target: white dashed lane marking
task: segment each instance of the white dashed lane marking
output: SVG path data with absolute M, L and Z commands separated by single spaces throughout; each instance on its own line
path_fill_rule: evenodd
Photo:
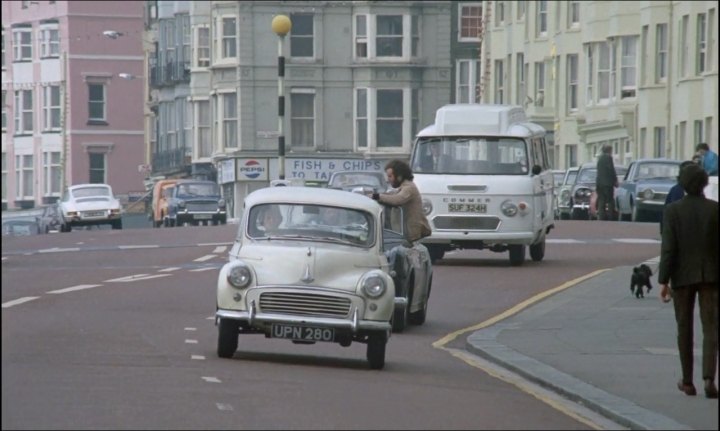
M 131 282 L 151 279 L 169 276 L 172 274 L 157 274 L 153 275 L 143 274 L 136 274 L 130 276 L 122 277 L 114 279 L 106 280 L 103 282 Z
M 196 259 L 193 260 L 196 262 L 203 262 L 211 259 L 216 257 L 216 255 L 212 254 L 208 255 L 206 255 Z
M 214 383 L 221 383 L 221 382 L 218 378 L 214 377 L 203 377 L 201 378 L 207 382 Z
M 195 331 L 198 329 L 194 327 L 185 327 L 184 330 L 187 331 Z
M 185 343 L 190 344 L 197 344 L 198 342 L 197 340 L 191 339 L 187 339 L 186 338 Z
M 214 267 L 205 267 L 203 268 L 199 268 L 188 270 L 191 272 L 200 272 L 205 271 L 218 269 Z
M 572 239 L 547 239 L 546 242 L 548 244 L 579 244 L 584 242 L 578 240 Z
M 613 241 L 622 243 L 637 244 L 660 244 L 660 241 L 655 239 L 632 238 L 616 238 L 618 239 L 613 239 Z
M 46 293 L 51 294 L 60 294 L 75 291 L 88 289 L 101 286 L 103 285 L 99 284 L 94 284 L 92 285 L 79 285 L 71 287 L 55 290 L 46 292 Z
M 46 253 L 65 252 L 73 252 L 80 251 L 80 247 L 70 248 L 62 248 L 54 247 L 54 248 L 38 250 L 38 253 Z
M 9 308 L 13 306 L 17 305 L 34 300 L 40 298 L 38 297 L 25 297 L 9 301 L 2 304 L 2 308 Z
M 216 403 L 218 410 L 225 411 L 233 411 L 234 409 L 231 405 L 222 403 Z
M 201 355 L 191 355 L 191 360 L 205 360 L 206 358 L 205 356 Z
M 196 245 L 198 246 L 226 246 L 232 244 L 230 243 L 224 242 L 226 243 L 200 243 Z
M 120 249 L 126 250 L 133 249 L 142 249 L 159 248 L 159 245 L 121 245 L 117 247 Z
M 214 249 L 214 251 L 212 252 L 217 254 L 225 252 L 225 251 L 227 248 L 227 246 L 219 246 Z
M 158 272 L 170 272 L 175 271 L 181 269 L 180 267 L 170 267 L 159 270 Z

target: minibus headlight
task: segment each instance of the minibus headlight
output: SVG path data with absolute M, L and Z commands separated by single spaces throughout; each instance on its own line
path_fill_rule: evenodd
M 501 205 L 501 210 L 505 216 L 512 217 L 516 215 L 518 211 L 518 207 L 512 201 L 508 200 L 505 200 Z
M 433 206 L 430 200 L 426 199 L 422 199 L 422 209 L 424 213 L 426 216 L 430 214 L 433 210 Z

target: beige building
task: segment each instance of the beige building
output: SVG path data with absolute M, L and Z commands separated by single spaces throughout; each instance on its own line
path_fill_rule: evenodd
M 483 102 L 519 104 L 525 107 L 531 120 L 544 126 L 554 140 L 553 151 L 554 166 L 564 168 L 593 160 L 604 143 L 613 145 L 616 162 L 627 165 L 632 160 L 645 157 L 692 158 L 696 143 L 705 142 L 716 152 L 718 148 L 717 2 L 710 1 L 483 1 L 485 32 L 481 78 Z

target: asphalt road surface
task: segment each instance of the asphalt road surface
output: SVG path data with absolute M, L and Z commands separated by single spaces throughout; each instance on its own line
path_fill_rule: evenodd
M 94 230 L 2 240 L 2 429 L 490 429 L 601 429 L 601 420 L 584 419 L 570 413 L 566 402 L 532 394 L 475 365 L 465 348 L 465 337 L 446 337 L 492 317 L 539 293 L 598 269 L 637 263 L 659 255 L 657 224 L 574 221 L 560 221 L 550 237 L 544 262 L 527 261 L 522 267 L 509 267 L 507 253 L 497 254 L 487 251 L 462 251 L 450 253 L 436 265 L 426 324 L 392 336 L 388 344 L 385 370 L 368 370 L 362 343 L 343 348 L 336 344 L 298 345 L 257 335 L 243 335 L 234 359 L 218 359 L 215 353 L 217 330 L 214 323 L 216 277 L 235 235 L 237 225 L 152 229 Z

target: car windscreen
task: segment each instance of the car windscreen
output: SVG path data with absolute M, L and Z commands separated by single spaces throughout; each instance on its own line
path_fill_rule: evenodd
M 564 185 L 565 184 L 574 184 L 578 174 L 578 171 L 576 170 L 568 172 L 568 173 L 566 177 Z
M 178 198 L 179 197 L 189 197 L 212 196 L 219 196 L 220 194 L 219 185 L 212 183 L 189 183 L 185 184 L 176 184 Z
M 384 173 L 379 173 L 376 175 L 364 173 L 354 173 L 350 174 L 341 174 L 333 176 L 332 182 L 327 185 L 330 187 L 347 187 L 357 185 L 363 185 L 378 188 L 385 188 L 384 179 Z
M 519 138 L 479 137 L 420 137 L 414 148 L 411 165 L 414 172 L 434 174 L 485 175 L 528 175 L 528 153 L 525 141 Z
M 562 184 L 565 174 L 566 173 L 563 172 L 559 173 L 554 173 L 554 182 L 555 186 L 558 186 Z
M 256 205 L 251 208 L 248 217 L 246 228 L 247 235 L 251 238 L 260 240 L 264 239 L 269 240 L 282 239 L 304 241 L 337 243 L 354 246 L 370 247 L 373 243 L 375 226 L 372 215 L 364 211 L 340 207 L 335 207 L 312 204 L 273 204 Z
M 654 179 L 676 179 L 679 173 L 679 164 L 663 163 L 642 163 L 638 165 L 635 179 L 639 180 Z
M 586 168 L 588 169 L 583 169 L 579 172 L 578 177 L 576 183 L 595 183 L 597 175 L 597 168 Z
M 71 193 L 74 198 L 91 197 L 111 197 L 110 189 L 106 187 L 83 187 L 79 188 L 73 189 Z
M 30 221 L 9 221 L 2 224 L 2 231 L 3 235 L 21 236 L 25 236 L 34 235 L 38 233 L 38 226 L 36 222 Z

